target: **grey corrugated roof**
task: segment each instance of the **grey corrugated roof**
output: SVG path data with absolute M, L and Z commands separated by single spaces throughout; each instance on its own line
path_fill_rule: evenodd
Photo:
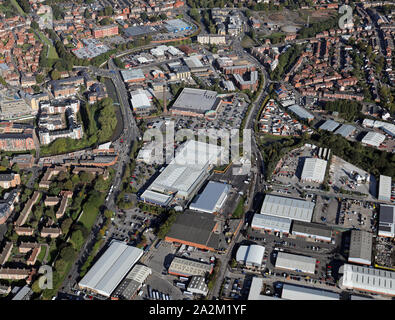
M 222 200 L 229 191 L 231 187 L 227 184 L 218 182 L 210 181 L 205 188 L 202 193 L 196 196 L 194 200 L 190 205 L 190 209 L 206 212 L 210 212 L 211 213 L 215 211 L 218 203 Z
M 332 233 L 332 229 L 329 227 L 320 224 L 303 222 L 301 221 L 294 221 L 292 229 L 292 232 L 297 232 L 309 234 L 317 236 L 331 237 Z
M 351 125 L 346 124 L 342 124 L 334 133 L 335 134 L 339 134 L 343 136 L 343 137 L 347 137 L 352 134 L 353 131 L 355 131 L 355 127 Z
M 339 123 L 330 119 L 328 120 L 326 120 L 319 128 L 319 129 L 328 131 L 333 132 L 339 125 Z
M 301 221 L 310 222 L 311 220 L 314 208 L 314 203 L 303 200 L 271 195 L 272 194 L 266 194 L 261 210 L 261 214 L 264 214 L 297 220 Z
M 288 284 L 284 284 L 282 291 L 282 298 L 292 300 L 339 300 L 339 294 L 332 292 L 324 290 L 309 287 L 305 287 L 296 285 Z
M 113 241 L 110 246 L 79 283 L 79 285 L 95 291 L 105 296 L 110 296 L 112 292 L 117 286 L 134 264 L 139 260 L 143 253 L 143 250 L 128 245 L 119 241 Z

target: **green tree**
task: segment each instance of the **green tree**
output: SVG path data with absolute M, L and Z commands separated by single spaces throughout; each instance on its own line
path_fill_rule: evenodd
M 70 239 L 73 244 L 74 248 L 77 250 L 79 250 L 82 246 L 84 242 L 84 238 L 83 234 L 81 230 L 77 230 L 73 232 Z
M 64 260 L 69 261 L 73 260 L 76 254 L 76 253 L 75 249 L 71 246 L 70 245 L 65 247 L 61 250 L 60 255 Z
M 45 79 L 45 75 L 41 74 L 37 74 L 36 77 L 36 82 L 39 83 L 43 83 Z
M 67 218 L 63 221 L 61 225 L 61 229 L 63 234 L 67 234 L 68 230 L 69 232 L 70 226 L 71 226 L 73 221 L 72 219 L 68 217 L 69 218 Z
M 57 70 L 53 70 L 50 75 L 51 75 L 51 79 L 54 80 L 56 80 L 60 79 L 61 75 L 59 71 Z
M 31 26 L 32 29 L 37 30 L 39 29 L 39 25 L 36 21 L 32 21 L 30 26 Z

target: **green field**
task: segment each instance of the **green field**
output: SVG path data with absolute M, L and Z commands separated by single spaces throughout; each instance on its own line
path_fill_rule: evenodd
M 18 13 L 22 15 L 22 16 L 26 16 L 25 12 L 23 10 L 19 5 L 16 0 L 10 0 L 10 1 L 15 8 L 17 9 Z
M 232 218 L 236 218 L 237 219 L 241 218 L 244 212 L 244 204 L 245 200 L 242 196 L 242 198 L 240 198 L 239 202 L 235 210 L 232 215 Z
M 38 34 L 42 42 L 47 45 L 49 52 L 48 50 L 47 58 L 50 59 L 59 59 L 59 57 L 57 53 L 55 48 L 54 47 L 51 43 L 49 39 L 40 31 L 37 31 Z
M 41 246 L 41 250 L 39 256 L 38 254 L 37 261 L 40 261 L 38 262 L 42 263 L 46 253 L 47 249 L 47 247 L 45 246 Z

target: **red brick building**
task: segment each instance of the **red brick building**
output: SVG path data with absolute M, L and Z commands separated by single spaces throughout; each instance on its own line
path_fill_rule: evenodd
M 92 30 L 92 35 L 93 35 L 95 39 L 105 37 L 111 36 L 118 35 L 118 25 L 106 25 L 108 26 L 103 26 L 97 27 Z

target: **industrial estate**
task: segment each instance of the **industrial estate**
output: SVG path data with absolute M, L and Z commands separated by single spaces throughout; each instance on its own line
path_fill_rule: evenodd
M 58 1 L 1 0 L 0 11 L 0 298 L 7 300 L 393 300 L 395 296 L 395 69 L 394 48 L 395 4 L 390 1 L 349 1 L 346 18 L 344 4 L 338 1 L 272 0 L 165 0 L 120 0 Z

